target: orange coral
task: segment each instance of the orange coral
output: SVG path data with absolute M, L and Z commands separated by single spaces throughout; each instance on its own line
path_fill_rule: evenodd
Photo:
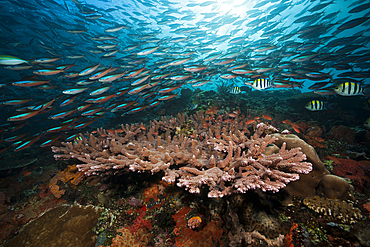
M 154 183 L 150 183 L 149 186 L 144 191 L 142 200 L 148 204 L 151 198 L 155 200 L 153 201 L 157 201 L 158 199 L 158 194 L 160 194 L 160 191 L 163 190 L 163 187 L 167 187 L 168 185 L 166 182 L 160 181 L 159 184 Z
M 135 210 L 135 212 L 137 212 L 139 214 L 133 222 L 132 224 L 126 227 L 131 233 L 135 233 L 136 232 L 140 229 L 145 228 L 152 229 L 152 226 L 148 220 L 144 219 L 144 218 L 146 214 L 146 206 L 144 206 L 140 208 Z
M 70 181 L 72 183 L 70 184 L 77 185 L 82 181 L 84 177 L 84 173 L 82 172 L 77 172 L 73 179 Z
M 197 216 L 193 216 L 195 217 L 191 217 L 187 222 L 188 227 L 192 229 L 198 228 L 201 225 L 202 221 L 201 217 Z
M 157 196 L 156 196 L 159 192 L 159 190 L 158 185 L 157 185 L 153 183 L 153 184 L 149 185 L 151 186 L 145 189 L 143 194 L 143 198 L 142 200 L 147 203 L 148 203 L 151 198 L 152 198 L 156 201 L 157 200 Z
M 181 230 L 179 228 L 175 227 L 173 231 L 173 232 L 175 235 L 176 236 L 180 236 L 181 234 Z
M 294 223 L 293 224 L 290 230 L 290 231 L 286 236 L 284 240 L 284 246 L 287 247 L 294 247 L 294 244 L 292 242 L 293 238 L 293 234 L 294 228 L 295 230 L 298 226 L 298 224 Z
M 59 186 L 57 185 L 49 184 L 49 188 L 50 190 L 56 198 L 61 198 L 61 196 L 65 194 L 65 190 L 59 190 Z
M 78 185 L 82 180 L 84 176 L 84 173 L 77 170 L 76 165 L 69 165 L 65 170 L 61 171 L 60 171 L 50 180 L 49 184 L 49 188 L 50 190 L 56 198 L 60 198 L 65 192 L 65 190 L 60 190 L 59 186 L 57 184 L 58 180 L 62 181 L 64 183 L 70 182 L 73 185 Z

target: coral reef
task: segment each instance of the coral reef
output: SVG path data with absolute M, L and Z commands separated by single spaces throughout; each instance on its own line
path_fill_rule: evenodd
M 304 162 L 306 157 L 298 147 L 287 150 L 284 143 L 277 153 L 267 155 L 263 154 L 267 147 L 277 140 L 277 138 L 264 133 L 277 131 L 274 127 L 261 123 L 256 128 L 254 134 L 249 137 L 245 135 L 247 127 L 243 121 L 239 125 L 232 121 L 221 121 L 228 115 L 220 115 L 208 122 L 208 128 L 204 128 L 202 123 L 206 123 L 203 111 L 191 116 L 192 122 L 198 123 L 193 134 L 194 138 L 187 138 L 182 135 L 171 137 L 170 132 L 187 120 L 187 115 L 180 115 L 176 118 L 168 119 L 164 118 L 160 121 L 153 121 L 145 130 L 137 125 L 121 126 L 122 130 L 109 133 L 102 129 L 97 130 L 97 136 L 91 134 L 87 136 L 80 134 L 81 138 L 75 142 L 61 143 L 66 147 L 52 147 L 56 159 L 78 159 L 86 164 L 77 165 L 78 169 L 87 175 L 98 174 L 110 175 L 129 170 L 139 172 L 148 172 L 155 173 L 164 170 L 163 180 L 169 183 L 178 181 L 177 185 L 185 188 L 192 193 L 199 193 L 203 185 L 209 185 L 208 197 L 220 197 L 234 193 L 243 193 L 251 189 L 261 189 L 265 191 L 277 192 L 291 181 L 299 180 L 299 173 L 309 173 L 313 167 L 310 162 Z
M 203 213 L 196 212 L 188 213 L 192 210 L 186 207 L 175 210 L 164 207 L 161 194 L 163 190 L 174 185 L 184 188 L 191 193 L 200 194 L 200 198 L 208 197 L 215 198 L 225 197 L 224 212 L 228 240 L 231 246 L 239 246 L 244 244 L 265 245 L 281 245 L 292 224 L 291 220 L 283 221 L 270 202 L 275 201 L 287 205 L 297 196 L 303 197 L 320 195 L 328 198 L 345 200 L 351 197 L 350 192 L 352 187 L 347 181 L 328 173 L 313 147 L 295 135 L 287 134 L 279 134 L 277 129 L 256 119 L 248 119 L 238 111 L 229 113 L 223 109 L 221 114 L 217 107 L 211 106 L 206 112 L 200 111 L 190 116 L 180 113 L 177 117 L 163 118 L 150 122 L 146 127 L 142 124 L 121 125 L 119 129 L 107 131 L 101 128 L 94 132 L 82 134 L 75 142 L 62 143 L 63 147 L 52 147 L 56 159 L 78 159 L 83 163 L 76 166 L 85 176 L 100 175 L 102 179 L 125 176 L 130 172 L 158 174 L 150 177 L 162 178 L 162 184 L 153 184 L 145 188 L 139 200 L 131 197 L 127 202 L 133 205 L 140 204 L 135 210 L 128 210 L 125 217 L 132 219 L 121 226 L 124 236 L 116 236 L 117 243 L 131 239 L 132 245 L 141 243 L 140 238 L 150 231 L 153 235 L 150 243 L 159 246 L 167 242 L 176 242 L 176 245 L 189 245 L 206 246 L 221 242 L 220 233 L 216 234 L 215 228 L 220 228 L 222 223 L 206 218 L 214 215 L 206 213 L 207 217 L 199 217 Z M 308 136 L 317 137 L 322 130 L 315 128 L 307 132 Z M 139 236 L 134 236 L 140 229 L 144 229 L 146 233 Z M 309 130 L 309 126 L 301 123 L 298 128 Z M 260 199 L 251 199 L 254 195 L 259 195 Z M 274 122 L 268 115 L 269 121 Z
M 344 201 L 326 199 L 318 196 L 312 196 L 310 197 L 306 197 L 303 201 L 304 205 L 316 212 L 329 218 L 337 220 L 342 223 L 349 224 L 353 224 L 362 218 L 361 211 L 357 208 L 353 207 L 353 203 L 348 203 Z

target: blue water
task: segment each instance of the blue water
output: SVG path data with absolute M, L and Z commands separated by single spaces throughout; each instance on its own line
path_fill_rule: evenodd
M 29 66 L 28 69 L 7 68 L 5 63 L 0 69 L 2 75 L 1 88 L 1 103 L 14 99 L 29 99 L 27 103 L 15 105 L 3 104 L 0 119 L 4 138 L 27 133 L 27 135 L 14 143 L 4 143 L 3 147 L 18 147 L 38 134 L 42 137 L 34 145 L 39 145 L 53 136 L 60 135 L 62 139 L 87 128 L 75 129 L 78 124 L 92 121 L 88 128 L 101 126 L 109 119 L 141 111 L 152 112 L 164 105 L 157 100 L 168 93 L 159 93 L 162 88 L 179 86 L 168 95 L 177 94 L 184 88 L 207 90 L 217 90 L 217 85 L 243 86 L 245 82 L 252 82 L 257 78 L 267 78 L 274 83 L 282 79 L 289 84 L 300 84 L 300 92 L 313 92 L 308 88 L 316 83 L 305 75 L 310 72 L 321 72 L 330 76 L 325 80 L 332 88 L 343 80 L 359 82 L 365 89 L 369 81 L 369 20 L 345 28 L 337 29 L 348 21 L 369 16 L 370 11 L 365 7 L 366 1 L 166 1 L 53 1 L 12 1 L 0 2 L 2 12 L 0 24 L 1 40 L 1 54 L 14 56 L 27 61 L 19 65 Z M 99 64 L 99 68 L 94 72 L 112 67 L 115 71 L 107 74 L 123 74 L 118 79 L 107 83 L 87 79 L 94 73 L 86 76 L 78 75 L 84 68 Z M 253 71 L 260 67 L 271 68 L 265 72 L 256 72 L 246 76 L 237 75 L 234 79 L 223 79 L 219 76 L 232 73 L 227 68 L 242 65 Z M 31 110 L 54 99 L 52 104 L 34 116 L 20 121 L 6 121 L 21 111 Z M 170 74 L 155 85 L 146 87 L 141 93 L 133 94 L 123 93 L 114 97 L 112 95 L 126 88 L 130 90 L 149 83 L 155 83 L 152 77 L 162 74 Z M 51 80 L 49 84 L 42 85 L 52 87 L 46 90 L 39 86 L 21 87 L 11 84 L 25 78 L 32 80 Z M 95 101 L 90 108 L 96 107 L 97 111 L 92 115 L 85 115 L 77 108 L 100 96 L 112 98 L 101 103 Z M 54 69 L 61 65 L 74 65 L 68 69 L 54 75 L 34 75 L 36 69 Z M 76 122 L 57 132 L 47 133 L 50 128 L 62 125 L 71 117 Z M 183 68 L 191 65 L 208 66 L 205 70 L 198 72 L 186 72 Z M 294 58 L 305 54 L 316 54 L 313 58 L 303 62 L 291 62 Z M 73 114 L 56 120 L 50 119 L 54 114 L 76 109 Z M 98 96 L 89 96 L 92 91 L 101 86 L 110 86 L 106 92 Z M 88 88 L 82 93 L 71 95 L 63 93 L 67 88 Z M 192 78 L 210 82 L 198 88 L 189 83 Z M 136 102 L 129 107 L 111 112 L 120 102 Z M 40 58 L 60 58 L 56 61 L 48 63 L 35 63 Z M 146 75 L 150 75 L 141 85 L 130 85 L 136 80 Z M 148 55 L 136 55 L 149 47 L 158 48 Z M 172 75 L 191 75 L 184 80 L 171 80 Z M 216 65 L 232 54 L 231 61 L 226 64 Z M 175 60 L 188 59 L 178 65 L 167 65 Z M 60 105 L 63 101 L 75 97 L 73 102 L 65 106 Z M 255 51 L 265 44 L 273 47 L 263 51 Z M 279 65 L 290 61 L 291 67 L 280 69 Z M 26 121 L 26 125 L 15 132 L 11 130 Z M 333 67 L 339 63 L 348 67 L 340 70 Z M 143 68 L 141 72 L 133 77 L 128 74 Z M 122 30 L 106 32 L 111 28 L 120 26 Z M 220 54 L 215 60 L 206 59 L 213 54 Z M 112 44 L 111 48 L 97 48 L 103 44 Z M 87 80 L 89 85 L 77 85 L 81 80 Z M 266 91 L 292 89 L 288 88 L 270 88 Z M 303 49 L 306 44 L 314 44 L 313 48 Z M 305 32 L 307 27 L 316 27 L 310 32 Z M 295 52 L 286 57 L 282 52 Z M 266 55 L 266 59 L 256 59 L 261 55 Z M 283 72 L 296 75 L 281 76 Z M 354 8 L 364 5 L 363 11 Z M 111 40 L 97 40 L 99 36 Z M 177 42 L 176 38 L 182 37 L 183 41 Z M 340 73 L 349 72 L 343 77 Z

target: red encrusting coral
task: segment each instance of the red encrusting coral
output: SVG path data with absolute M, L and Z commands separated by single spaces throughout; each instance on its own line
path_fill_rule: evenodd
M 221 237 L 224 231 L 221 226 L 221 219 L 215 219 L 208 222 L 202 228 L 195 231 L 187 226 L 186 215 L 190 212 L 191 208 L 189 207 L 184 207 L 176 213 L 173 217 L 176 223 L 176 228 L 182 233 L 176 239 L 176 246 L 197 246 L 201 247 L 214 246 L 214 242 L 218 242 L 221 247 L 222 245 Z
M 152 229 L 152 226 L 149 220 L 144 219 L 144 218 L 146 214 L 146 206 L 143 206 L 143 207 L 136 209 L 135 212 L 139 214 L 138 215 L 131 225 L 127 226 L 126 228 L 133 234 L 139 230 L 141 228 L 146 228 L 150 230 Z
M 355 131 L 349 127 L 341 125 L 339 126 L 334 126 L 330 131 L 329 138 L 333 138 L 337 140 L 341 140 L 347 143 L 352 144 L 355 142 Z
M 328 159 L 334 161 L 333 166 L 333 173 L 338 176 L 345 178 L 353 179 L 352 184 L 358 192 L 363 193 L 365 189 L 368 190 L 370 189 L 370 178 L 369 174 L 370 168 L 370 162 L 365 160 L 360 161 L 356 161 L 351 159 L 342 159 L 328 155 Z

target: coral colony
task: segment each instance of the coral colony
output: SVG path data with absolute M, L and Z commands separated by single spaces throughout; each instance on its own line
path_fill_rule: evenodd
M 108 132 L 100 128 L 96 134 L 82 135 L 78 141 L 63 143 L 64 147 L 52 147 L 56 159 L 69 159 L 74 158 L 86 163 L 76 166 L 87 175 L 100 174 L 110 175 L 125 170 L 154 173 L 164 171 L 163 180 L 169 183 L 176 183 L 180 187 L 184 187 L 191 193 L 200 193 L 201 185 L 209 185 L 208 197 L 221 197 L 235 193 L 242 193 L 259 188 L 263 191 L 277 192 L 291 181 L 299 180 L 299 173 L 309 173 L 312 169 L 312 164 L 304 161 L 306 157 L 298 147 L 287 151 L 285 143 L 276 154 L 265 155 L 266 148 L 279 138 L 264 133 L 268 131 L 277 133 L 277 128 L 263 123 L 258 124 L 253 135 L 246 136 L 248 126 L 242 121 L 237 125 L 216 120 L 210 123 L 209 128 L 203 128 L 204 118 L 203 112 L 199 112 L 191 117 L 192 121 L 198 125 L 191 136 L 187 137 L 182 135 L 172 137 L 171 132 L 176 126 L 185 121 L 186 115 L 180 115 L 178 119 L 173 118 L 160 121 L 154 121 L 146 128 L 135 125 L 123 127 L 120 131 Z

